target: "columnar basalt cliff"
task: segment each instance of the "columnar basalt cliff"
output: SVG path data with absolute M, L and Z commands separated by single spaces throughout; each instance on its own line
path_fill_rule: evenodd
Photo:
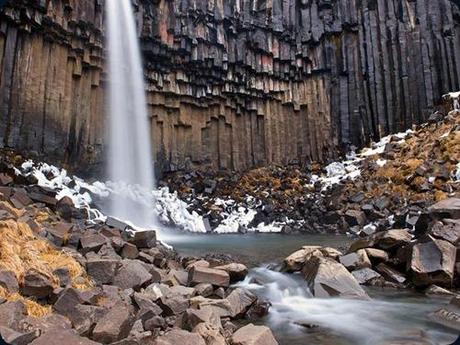
M 359 146 L 386 133 L 403 129 L 426 118 L 441 100 L 442 93 L 460 88 L 460 9 L 454 1 L 444 0 L 166 0 L 137 0 L 139 29 L 144 51 L 149 108 L 157 160 L 162 171 L 189 167 L 201 168 L 242 169 L 272 163 L 286 164 L 294 161 L 327 160 L 351 145 Z M 70 163 L 96 164 L 102 162 L 104 149 L 104 90 L 105 68 L 103 56 L 103 0 L 63 0 L 33 1 L 12 1 L 1 11 L 0 28 L 0 106 L 1 112 L 0 135 L 4 145 L 45 154 Z

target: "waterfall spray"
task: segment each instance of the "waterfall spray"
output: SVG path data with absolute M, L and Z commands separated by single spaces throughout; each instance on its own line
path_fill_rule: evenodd
M 135 186 L 138 190 L 152 191 L 154 186 L 154 174 L 153 170 L 150 134 L 150 122 L 148 116 L 143 76 L 143 70 L 139 44 L 133 8 L 130 0 L 106 0 L 108 29 L 107 36 L 109 72 L 109 97 L 108 104 L 109 132 L 110 130 L 108 165 L 110 179 L 116 184 L 126 187 Z M 125 197 L 114 197 L 111 203 L 110 212 L 114 216 L 129 221 L 138 226 L 144 227 L 151 226 L 153 222 L 150 207 L 145 205 L 153 205 L 148 202 L 141 205 Z

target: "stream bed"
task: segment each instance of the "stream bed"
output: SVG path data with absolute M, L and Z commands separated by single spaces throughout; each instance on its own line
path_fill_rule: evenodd
M 312 298 L 306 283 L 299 274 L 284 274 L 270 268 L 276 266 L 284 258 L 304 245 L 315 245 L 330 246 L 341 249 L 349 247 L 350 239 L 344 236 L 315 235 L 248 234 L 214 235 L 171 233 L 164 239 L 182 255 L 228 254 L 251 267 L 248 277 L 237 285 L 246 287 L 260 297 L 269 300 L 272 304 L 269 315 L 258 322 L 270 327 L 281 345 L 360 345 L 383 344 L 388 345 L 409 344 L 452 344 L 457 337 L 456 332 L 430 321 L 429 314 L 449 302 L 448 298 L 430 298 L 412 291 L 389 289 L 367 288 L 368 293 L 373 299 L 369 301 L 338 299 L 324 299 Z

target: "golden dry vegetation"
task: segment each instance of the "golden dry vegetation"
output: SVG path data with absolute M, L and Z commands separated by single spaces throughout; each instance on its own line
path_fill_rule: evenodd
M 53 272 L 59 268 L 66 268 L 69 270 L 73 287 L 80 289 L 90 289 L 93 285 L 82 266 L 72 257 L 55 248 L 46 240 L 38 238 L 33 232 L 27 224 L 10 220 L 0 222 L 0 268 L 11 271 L 14 273 L 20 285 L 24 283 L 24 275 L 30 270 L 37 272 L 48 278 L 56 288 L 60 285 L 59 279 Z M 35 316 L 41 316 L 45 315 L 51 311 L 51 307 L 41 305 L 29 298 L 25 298 L 18 294 L 10 294 L 4 289 L 0 289 L 0 296 L 9 300 L 20 300 L 24 302 L 27 307 L 29 314 Z

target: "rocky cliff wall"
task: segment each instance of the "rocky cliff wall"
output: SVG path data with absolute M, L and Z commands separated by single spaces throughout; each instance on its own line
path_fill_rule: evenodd
M 385 133 L 401 130 L 426 118 L 440 101 L 443 93 L 460 88 L 460 12 L 458 6 L 447 0 L 139 0 L 135 2 L 145 58 L 148 97 L 155 151 L 162 170 L 172 170 L 187 167 L 239 169 L 271 163 L 286 164 L 293 161 L 324 160 L 337 155 L 340 149 L 354 145 L 358 146 Z M 0 104 L 1 114 L 0 135 L 5 145 L 39 152 L 72 163 L 101 163 L 104 149 L 104 119 L 103 0 L 11 1 L 2 11 L 0 22 Z

